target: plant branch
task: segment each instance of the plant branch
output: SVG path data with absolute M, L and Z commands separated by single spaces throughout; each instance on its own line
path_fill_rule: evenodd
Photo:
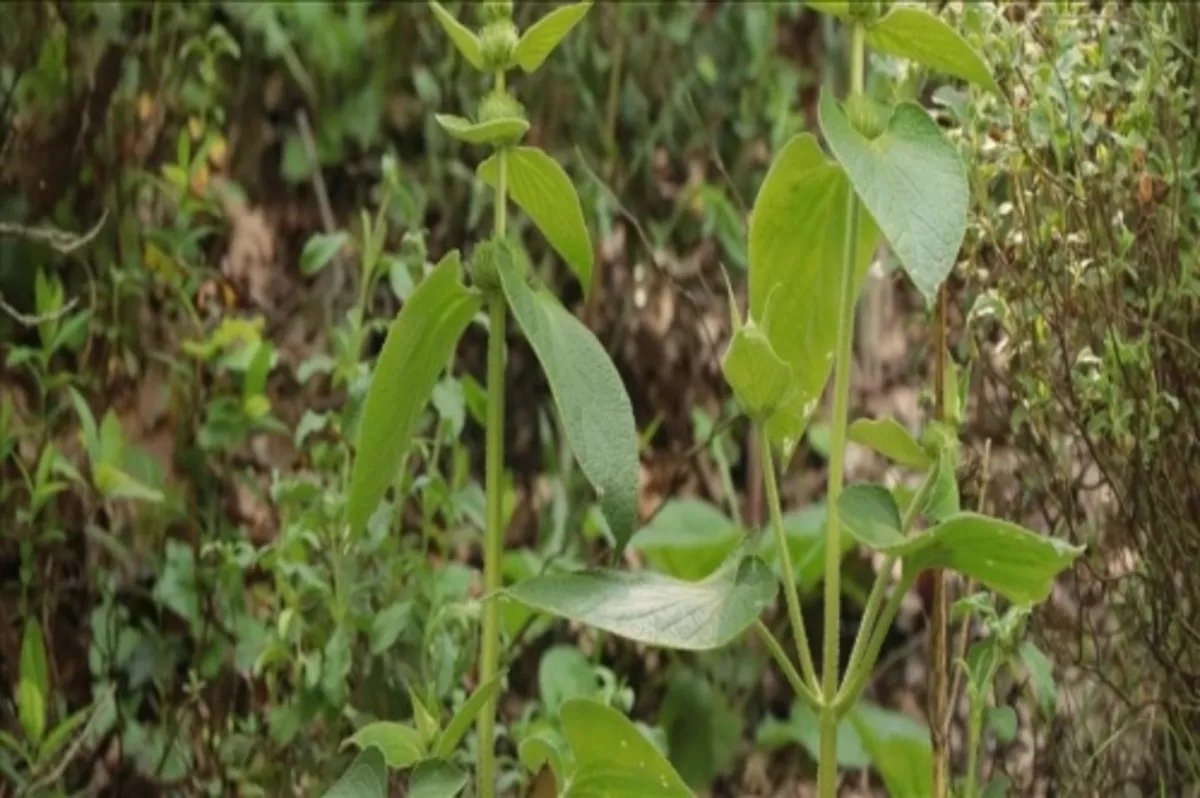
M 930 653 L 932 680 L 928 709 L 930 721 L 933 767 L 933 785 L 935 798 L 946 798 L 949 790 L 949 754 L 945 726 L 948 704 L 948 645 L 949 607 L 945 574 L 942 569 L 932 570 L 933 590 L 930 641 Z M 949 410 L 945 405 L 945 389 L 947 346 L 947 290 L 944 281 L 938 292 L 934 339 L 936 344 L 934 383 L 935 414 L 939 421 L 946 422 Z
M 819 684 L 813 661 L 795 582 L 795 574 L 783 522 L 776 470 L 770 444 L 759 427 L 759 448 L 761 453 L 763 477 L 766 484 L 767 497 L 781 566 L 785 594 L 798 655 L 806 682 L 815 691 Z
M 824 706 L 820 715 L 818 781 L 819 798 L 835 798 L 837 778 L 837 738 L 838 716 L 833 706 L 839 692 L 839 677 L 841 524 L 838 509 L 838 503 L 844 480 L 844 460 L 849 409 L 849 390 L 856 297 L 854 273 L 856 264 L 859 221 L 859 202 L 852 186 L 848 191 L 844 256 L 842 267 L 837 339 L 829 479 L 827 493 L 827 522 L 825 544 L 825 589 L 822 693 Z M 856 96 L 863 92 L 865 59 L 865 30 L 861 22 L 852 26 L 851 59 L 851 95 Z
M 894 567 L 896 556 L 888 554 L 877 575 L 866 604 L 846 671 L 846 680 L 852 679 L 858 668 L 875 623 L 882 601 L 888 579 Z
M 905 596 L 911 587 L 912 579 L 906 576 L 894 589 L 877 622 L 871 636 L 866 652 L 861 661 L 858 671 L 844 683 L 833 703 L 833 708 L 840 718 L 855 702 L 870 678 L 888 631 L 898 612 Z
M 0 235 L 9 235 L 48 245 L 60 254 L 69 254 L 89 243 L 96 237 L 106 221 L 108 216 L 107 209 L 96 224 L 86 233 L 78 235 L 51 227 L 31 227 L 9 222 L 0 221 Z
M 821 699 L 799 674 L 790 660 L 783 646 L 760 619 L 755 624 L 755 630 L 784 674 L 797 696 L 815 712 L 819 712 L 821 708 Z

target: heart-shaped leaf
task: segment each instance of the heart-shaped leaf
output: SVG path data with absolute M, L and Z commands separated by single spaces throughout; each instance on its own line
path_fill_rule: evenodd
M 776 354 L 792 368 L 794 393 L 767 423 L 768 436 L 788 454 L 799 441 L 831 373 L 836 339 L 847 221 L 846 216 L 850 185 L 841 167 L 825 158 L 814 136 L 804 134 L 793 137 L 776 157 L 758 193 L 750 220 L 749 239 L 749 316 L 761 325 Z M 862 214 L 853 276 L 857 293 L 873 257 L 878 232 L 871 219 Z
M 352 745 L 365 750 L 374 747 L 381 751 L 388 767 L 394 769 L 404 769 L 423 759 L 425 753 L 421 734 L 412 726 L 394 722 L 380 721 L 368 724 L 359 729 L 353 736 L 344 742 L 342 747 Z
M 561 715 L 563 734 L 574 756 L 575 765 L 562 798 L 693 798 L 693 794 L 667 760 L 633 723 L 618 711 L 596 701 L 581 698 L 568 701 L 563 706 Z
M 890 417 L 877 420 L 859 419 L 851 424 L 847 434 L 850 441 L 867 446 L 900 465 L 923 472 L 934 463 L 928 454 L 900 423 Z
M 751 321 L 736 332 L 722 361 L 723 374 L 742 407 L 750 418 L 759 421 L 765 420 L 787 401 L 794 390 L 795 379 L 791 366 L 776 353 L 766 335 L 758 325 Z
M 505 296 L 517 322 L 535 352 L 549 383 L 568 443 L 584 474 L 596 490 L 619 554 L 632 536 L 637 518 L 638 472 L 637 434 L 632 407 L 617 370 L 594 335 L 547 291 L 531 289 L 515 260 L 518 256 L 510 246 L 498 250 L 497 264 Z
M 650 523 L 638 530 L 629 543 L 632 548 L 645 554 L 649 563 L 657 570 L 676 578 L 692 581 L 703 579 L 716 570 L 736 546 L 741 533 L 736 524 L 713 505 L 696 499 L 685 498 L 670 501 L 657 513 Z
M 373 746 L 361 751 L 341 778 L 324 794 L 324 798 L 386 798 L 388 781 L 385 759 L 379 748 Z
M 697 582 L 681 581 L 657 573 L 598 570 L 543 575 L 509 588 L 506 595 L 530 608 L 605 630 L 625 638 L 661 647 L 683 650 L 708 650 L 719 648 L 739 637 L 773 601 L 779 585 L 769 566 L 758 557 L 748 556 L 739 548 L 712 576 Z
M 435 16 L 445 30 L 452 42 L 459 51 L 475 69 L 483 71 L 483 60 L 481 47 L 478 37 L 469 29 L 461 23 L 439 3 L 434 0 L 430 0 L 429 5 Z
M 900 511 L 890 490 L 880 485 L 863 483 L 851 486 L 842 491 L 838 498 L 839 515 L 842 523 L 860 543 L 874 550 L 881 550 L 900 545 L 905 542 Z
M 474 123 L 467 119 L 459 116 L 442 114 L 436 114 L 435 118 L 438 124 L 453 137 L 459 140 L 474 144 L 496 145 L 501 144 L 511 144 L 520 140 L 528 130 L 530 126 L 526 120 L 514 117 L 502 118 L 485 122 Z
M 452 764 L 442 759 L 431 759 L 420 762 L 413 770 L 406 798 L 456 798 L 467 784 L 467 774 Z
M 933 795 L 932 775 L 932 754 L 928 727 L 900 713 L 886 710 L 865 703 L 857 706 L 851 711 L 849 718 L 875 768 L 879 773 L 890 796 L 915 798 Z
M 906 573 L 914 574 L 927 569 L 948 569 L 967 576 L 1016 603 L 1041 602 L 1049 596 L 1055 577 L 1077 558 L 1084 550 L 1054 538 L 1043 536 L 1006 521 L 974 513 L 961 513 L 920 534 L 879 550 L 902 557 Z
M 820 125 L 829 147 L 846 172 L 857 193 L 912 281 L 930 302 L 941 283 L 952 270 L 966 231 L 968 188 L 965 167 L 956 148 L 924 109 L 910 102 L 896 105 L 884 131 L 872 141 L 856 131 L 830 92 L 823 91 L 819 105 Z
M 913 60 L 940 72 L 967 80 L 993 92 L 999 91 L 987 63 L 957 32 L 941 19 L 923 9 L 911 6 L 896 6 L 866 33 L 866 44 L 880 51 Z
M 521 36 L 514 54 L 514 60 L 525 72 L 530 73 L 539 68 L 549 54 L 586 15 L 592 4 L 588 1 L 559 7 L 551 11 L 526 30 Z
M 403 462 L 413 430 L 431 394 L 438 377 L 445 368 L 463 332 L 483 303 L 480 296 L 467 290 L 459 280 L 461 266 L 457 251 L 451 251 L 416 289 L 390 327 L 369 388 L 357 441 L 357 453 L 352 470 L 347 508 L 347 521 L 354 531 L 364 527 Z
M 435 747 L 436 756 L 444 758 L 451 757 L 463 737 L 483 707 L 498 692 L 503 674 L 498 673 L 489 680 L 480 685 L 455 714 L 442 732 Z
M 529 147 L 515 147 L 505 151 L 507 194 L 530 218 L 552 246 L 574 271 L 586 295 L 590 289 L 593 264 L 593 251 L 579 199 L 569 177 L 559 164 L 541 150 Z M 478 176 L 495 190 L 499 175 L 499 154 L 493 154 L 478 166 Z

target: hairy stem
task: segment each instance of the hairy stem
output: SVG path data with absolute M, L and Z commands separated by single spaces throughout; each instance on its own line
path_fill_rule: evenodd
M 761 454 L 763 474 L 781 568 L 784 574 L 783 581 L 788 610 L 798 653 L 806 684 L 815 692 L 819 685 L 811 653 L 795 582 L 795 574 L 783 522 L 777 476 L 770 443 L 760 431 L 759 449 Z
M 504 404 L 507 306 L 503 294 L 495 293 L 489 299 L 489 333 L 487 379 L 486 471 L 485 479 L 486 501 L 486 522 L 484 552 L 485 592 L 492 598 L 484 604 L 481 647 L 480 684 L 487 683 L 498 671 L 500 640 L 499 619 L 499 604 L 494 596 L 501 586 L 500 570 L 503 541 L 503 488 Z M 495 753 L 495 718 L 497 703 L 494 695 L 484 705 L 478 718 L 479 756 L 477 779 L 479 798 L 490 798 L 494 795 Z M 503 238 L 506 226 L 507 164 L 506 150 L 499 149 L 498 154 L 498 176 L 495 205 L 495 235 Z M 501 74 L 496 81 L 502 85 L 503 78 Z
M 949 606 L 944 572 L 940 569 L 932 572 L 933 588 L 930 641 L 930 652 L 932 681 L 929 699 L 929 711 L 933 766 L 933 785 L 935 798 L 946 798 L 949 793 L 949 756 L 946 729 L 946 724 L 949 677 L 948 646 Z M 937 347 L 934 379 L 935 415 L 941 421 L 947 421 L 949 409 L 945 407 L 944 384 L 946 369 L 946 317 L 947 293 L 944 283 L 938 293 L 934 337 Z
M 852 188 L 848 193 L 844 259 L 842 267 L 835 368 L 834 404 L 832 421 L 829 481 L 827 493 L 824 629 L 822 675 L 823 706 L 820 715 L 820 736 L 818 774 L 818 793 L 821 798 L 835 798 L 837 779 L 837 735 L 838 717 L 833 705 L 838 693 L 839 674 L 841 525 L 838 509 L 838 501 L 844 481 L 844 459 L 849 408 L 849 391 L 856 296 L 854 274 L 857 257 L 859 214 L 858 199 Z M 862 94 L 864 79 L 865 30 L 860 22 L 852 27 L 851 66 L 851 95 Z

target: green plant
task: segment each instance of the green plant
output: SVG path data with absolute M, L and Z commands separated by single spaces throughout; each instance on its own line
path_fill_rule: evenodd
M 886 12 L 875 4 L 815 3 L 816 8 L 843 18 L 851 29 L 851 94 L 843 104 L 824 90 L 819 103 L 819 123 L 834 160 L 826 158 L 812 135 L 794 136 L 776 157 L 755 202 L 749 231 L 750 317 L 744 324 L 733 307 L 735 334 L 723 362 L 725 378 L 762 438 L 763 474 L 777 549 L 785 577 L 794 574 L 777 485 L 775 452 L 789 460 L 833 370 L 834 382 L 824 556 L 825 617 L 820 676 L 811 657 L 795 580 L 784 578 L 786 603 L 797 646 L 799 670 L 759 618 L 778 592 L 774 574 L 756 553 L 757 536 L 746 535 L 716 570 L 698 583 L 655 574 L 605 570 L 548 574 L 508 588 L 507 598 L 636 640 L 669 648 L 703 650 L 725 646 L 754 626 L 801 700 L 818 716 L 819 794 L 835 794 L 839 725 L 849 717 L 893 794 L 931 794 L 935 777 L 928 757 L 914 759 L 863 723 L 855 708 L 902 598 L 923 570 L 954 569 L 1013 601 L 1036 602 L 1048 596 L 1054 577 L 1082 551 L 989 516 L 959 511 L 956 472 L 958 445 L 954 428 L 935 420 L 916 438 L 894 420 L 848 420 L 848 391 L 855 301 L 877 240 L 882 236 L 920 291 L 931 300 L 954 264 L 966 227 L 967 183 L 961 158 L 923 107 L 906 101 L 890 107 L 863 94 L 866 45 L 990 87 L 995 86 L 984 62 L 946 23 L 918 8 L 898 7 Z M 842 531 L 886 558 L 867 599 L 865 614 L 844 674 L 838 670 Z M 915 496 L 899 495 L 880 485 L 843 486 L 844 450 L 849 437 L 925 475 Z M 645 783 L 641 795 L 673 795 L 669 787 Z M 885 604 L 887 583 L 897 563 L 903 574 Z
M 631 407 L 615 369 L 599 342 L 533 277 L 518 243 L 507 235 L 507 200 L 521 208 L 588 290 L 594 256 L 579 201 L 565 171 L 539 149 L 518 145 L 529 126 L 520 103 L 505 90 L 505 73 L 516 67 L 532 73 L 591 8 L 588 2 L 559 7 L 519 35 L 512 19 L 512 2 L 487 2 L 481 6 L 486 24 L 477 36 L 434 1 L 431 9 L 460 53 L 475 69 L 494 75 L 495 89 L 481 102 L 477 120 L 438 115 L 437 121 L 451 137 L 495 150 L 478 168 L 478 176 L 496 192 L 493 237 L 475 247 L 468 264 L 469 288 L 460 280 L 461 263 L 457 250 L 448 254 L 408 298 L 387 334 L 363 412 L 346 513 L 351 531 L 363 528 L 404 463 L 414 424 L 463 332 L 480 312 L 486 310 L 488 337 L 484 558 L 486 599 L 483 608 L 480 653 L 481 688 L 464 709 L 467 722 L 478 715 L 478 767 L 475 779 L 478 795 L 490 798 L 495 788 L 495 690 L 500 681 L 501 608 L 497 599 L 503 562 L 503 429 L 507 315 L 511 311 L 546 373 L 559 411 L 565 438 L 581 469 L 595 487 L 617 554 L 626 546 L 635 526 L 637 437 Z M 379 730 L 356 740 L 366 751 L 374 744 L 384 748 L 389 765 L 398 769 L 416 765 L 412 778 L 423 784 L 427 772 L 444 772 L 460 734 L 433 747 L 435 722 L 425 730 L 404 725 L 366 727 Z M 561 756 L 554 756 L 558 777 L 584 783 L 612 751 L 596 752 L 584 746 L 575 748 L 575 763 L 568 772 Z M 455 795 L 467 781 L 464 775 L 439 794 Z M 564 737 L 578 747 L 572 724 L 564 717 Z M 621 734 L 622 715 L 600 716 Z M 583 716 L 602 710 L 572 703 Z

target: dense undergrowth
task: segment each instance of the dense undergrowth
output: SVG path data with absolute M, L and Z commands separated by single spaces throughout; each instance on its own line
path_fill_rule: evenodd
M 447 252 L 491 230 L 491 197 L 433 112 L 472 116 L 487 84 L 456 52 L 423 4 L 17 4 L 0 37 L 0 671 L 12 699 L 0 703 L 0 794 L 319 795 L 354 757 L 341 741 L 370 720 L 445 720 L 478 688 L 487 332 L 470 327 L 434 390 L 404 475 L 361 530 L 344 525 L 353 450 L 375 357 L 396 311 Z M 1196 348 L 1198 13 L 1189 4 L 1009 7 L 950 3 L 945 15 L 996 69 L 997 96 L 873 52 L 869 89 L 879 98 L 924 100 L 970 164 L 970 225 L 948 293 L 951 359 L 965 365 L 963 506 L 980 497 L 1001 515 L 1090 548 L 1027 626 L 1044 657 L 1000 675 L 989 694 L 983 772 L 1010 780 L 1009 794 L 1184 794 L 1200 781 L 1196 616 Z M 596 249 L 592 285 L 577 287 L 523 216 L 510 221 L 535 272 L 602 341 L 628 389 L 640 439 L 640 522 L 627 563 L 691 579 L 708 573 L 767 512 L 760 451 L 722 383 L 720 361 L 732 333 L 722 270 L 745 296 L 748 214 L 771 160 L 797 132 L 816 129 L 820 85 L 847 85 L 847 43 L 834 20 L 797 4 L 713 4 L 597 4 L 537 73 L 518 78 L 529 134 L 572 175 Z M 509 689 L 499 698 L 499 791 L 547 789 L 519 760 L 517 742 L 560 727 L 567 699 L 590 697 L 633 717 L 691 787 L 718 795 L 787 795 L 815 779 L 816 721 L 757 642 L 705 654 L 647 650 L 602 632 L 569 627 L 510 603 L 501 611 Z M 511 334 L 503 494 L 505 583 L 604 560 L 610 528 L 572 454 L 531 348 Z M 821 491 L 831 443 L 822 411 L 783 476 L 786 532 L 813 641 L 821 641 Z M 859 362 L 882 359 L 889 375 L 865 382 L 884 400 L 927 391 L 935 351 L 917 295 L 901 281 L 872 275 L 863 308 L 895 305 L 902 320 L 859 339 Z M 902 739 L 925 739 L 924 690 L 883 675 L 870 686 L 877 722 Z M 845 543 L 843 662 L 879 563 Z M 925 628 L 918 584 L 911 627 L 888 638 L 885 654 L 920 662 Z M 867 772 L 872 760 L 861 744 L 839 747 L 842 769 Z M 525 29 L 548 9 L 518 2 L 514 21 Z M 905 482 L 864 455 L 866 472 Z M 455 761 L 478 759 L 473 733 Z M 954 744 L 953 770 L 966 768 L 966 746 Z M 445 6 L 473 24 L 473 3 Z M 855 408 L 875 408 L 879 397 L 856 393 Z

